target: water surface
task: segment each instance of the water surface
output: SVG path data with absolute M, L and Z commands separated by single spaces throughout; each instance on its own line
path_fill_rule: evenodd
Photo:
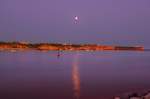
M 107 51 L 101 52 L 61 52 L 59 56 L 57 51 L 46 52 L 32 51 L 28 51 L 26 52 L 17 52 L 13 53 L 9 52 L 0 52 L 0 99 L 110 99 L 116 96 L 122 95 L 126 93 L 131 92 L 142 90 L 146 90 L 150 89 L 150 78 L 149 80 L 150 72 L 150 52 L 137 52 L 123 51 L 111 52 Z

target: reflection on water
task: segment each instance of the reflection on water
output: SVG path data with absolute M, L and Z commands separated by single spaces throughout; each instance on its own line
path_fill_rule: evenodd
M 77 54 L 75 54 L 73 61 L 72 75 L 73 84 L 74 94 L 75 98 L 78 99 L 79 99 L 80 95 L 80 79 L 79 70 L 78 65 L 79 67 L 78 63 L 79 65 L 79 55 Z
M 114 96 L 120 96 L 130 92 L 146 90 L 150 89 L 150 79 L 148 79 L 150 74 L 150 53 L 148 52 L 88 52 L 60 52 L 56 51 L 44 52 L 44 53 L 36 51 L 32 51 L 30 52 L 19 52 L 13 53 L 1 52 L 0 55 L 0 99 L 113 99 Z

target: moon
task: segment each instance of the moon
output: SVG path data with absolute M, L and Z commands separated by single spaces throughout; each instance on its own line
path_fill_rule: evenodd
M 75 24 L 77 24 L 79 20 L 78 16 L 75 16 L 74 18 Z
M 78 15 L 77 17 L 76 15 L 74 19 L 77 21 L 78 21 L 79 17 L 78 19 Z

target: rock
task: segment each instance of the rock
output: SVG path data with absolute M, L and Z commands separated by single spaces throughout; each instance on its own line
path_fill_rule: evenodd
M 148 93 L 148 94 L 144 96 L 144 99 L 150 99 L 150 93 Z
M 114 97 L 114 99 L 122 99 L 119 97 Z
M 143 99 L 140 97 L 131 97 L 128 99 Z
M 133 93 L 129 95 L 129 99 L 142 99 L 139 95 L 138 93 Z

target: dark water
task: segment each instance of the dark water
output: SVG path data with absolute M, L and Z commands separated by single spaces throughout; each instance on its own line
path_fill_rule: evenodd
M 146 90 L 150 89 L 150 52 L 123 52 L 125 51 L 119 52 L 61 52 L 59 57 L 58 52 L 46 52 L 30 51 L 28 52 L 17 52 L 13 53 L 7 52 L 0 52 L 0 99 L 111 99 L 115 96 L 123 95 L 124 94 L 130 92 L 142 90 Z

